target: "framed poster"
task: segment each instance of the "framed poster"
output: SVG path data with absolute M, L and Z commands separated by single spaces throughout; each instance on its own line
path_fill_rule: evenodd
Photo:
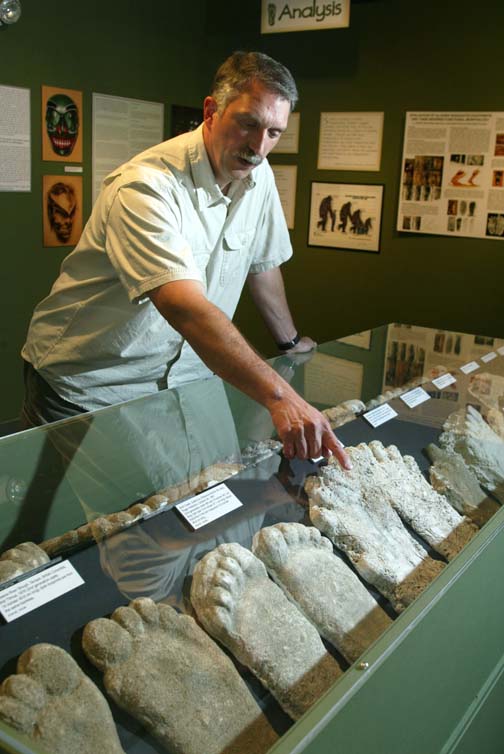
M 93 203 L 101 190 L 102 180 L 119 166 L 144 150 L 162 141 L 164 129 L 164 103 L 141 100 L 97 93 L 92 93 L 92 169 Z
M 42 85 L 42 160 L 47 161 L 82 162 L 82 92 L 74 90 Z
M 384 184 L 362 184 L 324 183 L 312 182 L 308 245 L 379 253 Z
M 293 165 L 271 165 L 274 174 L 275 180 L 281 203 L 287 223 L 287 228 L 294 229 L 296 187 L 297 175 L 297 166 Z
M 82 208 L 82 176 L 54 175 L 44 175 L 43 180 L 43 205 L 42 209 L 43 217 L 43 246 L 49 247 L 75 246 L 79 239 L 82 232 L 83 215 Z
M 290 114 L 287 129 L 282 134 L 278 142 L 271 152 L 274 153 L 297 154 L 299 150 L 300 113 L 295 112 Z
M 397 230 L 406 232 L 450 236 L 458 236 L 504 241 L 504 112 L 454 111 L 417 111 L 406 113 L 400 189 L 397 222 Z
M 383 132 L 384 112 L 322 112 L 320 118 L 319 147 L 317 168 L 329 170 L 351 170 L 380 171 Z
M 31 137 L 30 114 L 30 90 L 26 88 L 4 86 L 0 85 L 0 101 L 2 105 L 0 112 L 0 180 L 0 191 L 6 191 L 27 192 L 31 191 Z

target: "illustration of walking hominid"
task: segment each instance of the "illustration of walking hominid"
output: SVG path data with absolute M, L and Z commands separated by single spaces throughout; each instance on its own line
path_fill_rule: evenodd
M 382 186 L 371 186 L 313 183 L 312 188 L 312 196 L 309 239 L 309 245 L 325 246 L 374 251 L 378 252 Z

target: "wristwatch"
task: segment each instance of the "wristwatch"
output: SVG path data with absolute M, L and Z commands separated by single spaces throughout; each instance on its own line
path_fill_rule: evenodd
M 289 350 L 297 345 L 301 339 L 299 333 L 296 333 L 296 334 L 292 340 L 285 342 L 281 343 L 277 343 L 277 348 L 281 351 L 285 351 Z

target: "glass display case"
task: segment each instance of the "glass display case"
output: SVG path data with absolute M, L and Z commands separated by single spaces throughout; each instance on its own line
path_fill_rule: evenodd
M 107 698 L 124 753 L 152 754 L 170 750 L 105 693 L 102 674 L 90 663 L 81 647 L 85 626 L 138 598 L 148 598 L 194 617 L 190 594 L 193 571 L 205 555 L 223 543 L 237 543 L 250 551 L 254 536 L 263 528 L 289 522 L 312 526 L 305 480 L 321 475 L 325 459 L 289 460 L 282 455 L 268 411 L 215 377 L 0 439 L 0 564 L 14 558 L 14 575 L 0 586 L 2 680 L 15 673 L 17 658 L 34 644 L 47 643 L 64 649 Z M 295 723 L 268 691 L 236 658 L 235 667 L 278 738 L 270 750 L 276 754 L 343 752 L 347 754 L 463 754 L 499 752 L 504 731 L 500 709 L 504 685 L 504 583 L 500 576 L 504 543 L 503 490 L 498 480 L 493 488 L 481 487 L 487 514 L 471 539 L 449 563 L 407 525 L 417 544 L 444 566 L 437 577 L 401 613 L 360 573 L 357 577 L 389 618 L 389 627 L 352 663 L 327 641 L 324 646 L 341 668 L 340 678 Z M 469 405 L 486 418 L 489 409 L 498 417 L 504 412 L 504 340 L 401 324 L 390 324 L 324 344 L 309 355 L 280 356 L 270 363 L 311 404 L 322 410 L 340 407 L 341 411 L 328 412 L 340 440 L 348 447 L 378 441 L 414 458 L 425 479 L 429 481 L 428 445 L 437 442 L 448 417 Z M 19 596 L 19 585 L 46 584 L 61 564 L 70 564 L 76 582 L 12 619 L 6 619 L 6 593 Z M 225 489 L 235 503 L 208 514 L 208 522 L 196 527 L 183 512 L 182 502 L 201 498 L 202 491 Z M 14 714 L 12 726 L 0 721 L 0 750 L 8 752 L 45 752 L 35 741 L 18 732 Z M 33 541 L 48 556 L 21 574 L 15 572 L 19 545 Z M 368 413 L 380 406 L 391 407 L 393 416 L 377 426 L 372 424 Z M 334 553 L 355 573 L 355 564 L 337 547 Z M 36 585 L 26 600 L 34 600 Z

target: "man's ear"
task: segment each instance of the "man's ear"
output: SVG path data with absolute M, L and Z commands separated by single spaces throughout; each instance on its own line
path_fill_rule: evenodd
M 203 108 L 203 115 L 204 121 L 207 127 L 211 127 L 213 116 L 217 113 L 217 109 L 218 109 L 216 100 L 211 96 L 207 96 L 204 101 Z

